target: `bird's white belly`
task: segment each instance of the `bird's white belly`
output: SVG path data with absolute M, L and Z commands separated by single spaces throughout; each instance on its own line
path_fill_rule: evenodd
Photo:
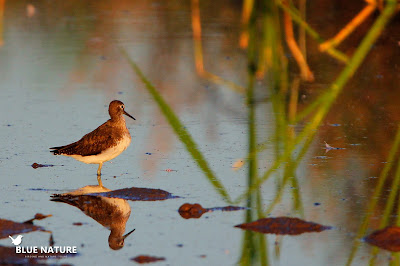
M 87 164 L 99 164 L 113 159 L 123 152 L 126 148 L 130 145 L 131 139 L 129 135 L 127 135 L 119 141 L 117 145 L 111 147 L 101 152 L 100 154 L 88 156 L 74 155 L 68 155 L 71 157 L 79 161 L 83 162 Z

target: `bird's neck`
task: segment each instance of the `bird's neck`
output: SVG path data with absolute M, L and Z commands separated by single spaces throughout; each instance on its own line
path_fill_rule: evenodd
M 111 117 L 111 119 L 110 119 L 112 123 L 118 124 L 125 125 L 125 121 L 126 122 L 124 117 L 122 116 L 114 116 L 116 117 Z

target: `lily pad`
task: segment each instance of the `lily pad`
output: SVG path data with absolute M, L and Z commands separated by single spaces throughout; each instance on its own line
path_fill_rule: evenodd
M 318 232 L 330 229 L 333 227 L 321 225 L 313 222 L 309 222 L 302 220 L 298 218 L 286 217 L 277 217 L 275 218 L 265 218 L 255 221 L 248 223 L 241 224 L 234 226 L 245 230 L 249 230 L 266 234 L 291 235 L 298 235 L 303 233 Z
M 136 201 L 156 201 L 169 199 L 176 198 L 180 198 L 177 196 L 175 196 L 168 192 L 160 189 L 143 188 L 131 187 L 132 188 L 127 188 L 106 192 L 96 193 L 86 194 L 88 195 L 97 196 L 101 196 L 111 198 L 119 198 L 127 200 Z
M 365 241 L 370 244 L 389 251 L 396 252 L 400 251 L 400 227 L 394 226 L 389 226 L 385 228 L 374 232 L 364 238 Z

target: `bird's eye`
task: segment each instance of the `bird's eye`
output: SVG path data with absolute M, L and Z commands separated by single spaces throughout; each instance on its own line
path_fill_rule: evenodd
M 121 105 L 121 109 L 124 109 L 124 105 Z

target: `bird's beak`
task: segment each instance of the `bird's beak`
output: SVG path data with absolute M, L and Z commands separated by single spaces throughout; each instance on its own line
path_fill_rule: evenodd
M 135 229 L 133 229 L 133 230 L 123 236 L 123 239 L 127 238 L 129 235 L 135 231 Z
M 136 120 L 134 117 L 129 114 L 124 110 L 124 112 L 123 113 L 127 116 L 133 119 L 134 120 Z

